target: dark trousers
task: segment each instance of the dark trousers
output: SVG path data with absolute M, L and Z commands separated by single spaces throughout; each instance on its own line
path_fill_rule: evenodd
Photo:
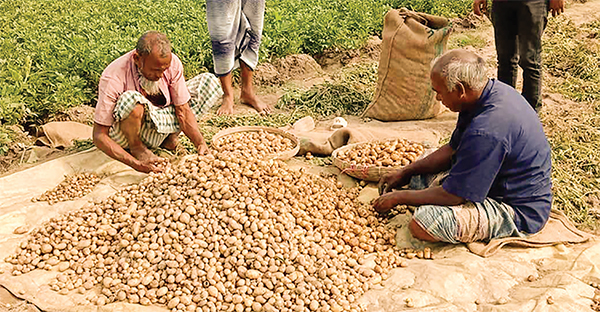
M 542 47 L 541 38 L 547 22 L 548 6 L 547 0 L 509 1 L 499 1 L 495 0 L 492 7 L 492 20 L 494 27 L 498 64 L 498 79 L 514 87 L 516 86 L 518 65 L 523 69 L 523 82 L 522 95 L 535 110 L 541 106 L 541 92 L 542 82 L 541 53 Z

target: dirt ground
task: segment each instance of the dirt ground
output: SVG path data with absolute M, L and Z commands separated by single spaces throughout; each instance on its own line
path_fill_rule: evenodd
M 347 51 L 329 51 L 313 57 L 306 55 L 292 55 L 274 62 L 260 65 L 255 74 L 258 95 L 261 100 L 274 107 L 279 97 L 283 95 L 287 86 L 298 86 L 307 87 L 324 82 L 346 65 L 359 62 L 371 62 L 379 58 L 381 39 L 374 37 L 362 49 Z M 69 151 L 54 150 L 47 148 L 32 146 L 34 136 L 17 129 L 21 134 L 8 155 L 0 158 L 0 177 L 70 153 Z M 442 139 L 450 134 L 456 119 L 456 114 L 445 112 L 435 120 L 398 123 L 387 123 L 370 120 L 366 121 L 356 117 L 347 118 L 350 126 L 358 126 L 377 131 L 385 132 L 391 129 L 405 133 L 409 136 L 412 130 L 416 135 L 422 134 L 421 130 L 427 129 L 431 135 L 428 139 L 435 145 Z M 473 21 L 472 16 L 459 26 L 455 32 L 479 36 L 485 39 L 486 47 L 465 46 L 488 60 L 490 76 L 495 76 L 495 51 L 492 25 L 487 21 Z M 600 0 L 592 0 L 584 3 L 568 2 L 565 14 L 577 25 L 600 18 Z M 543 113 L 547 114 L 548 119 L 558 118 L 570 109 L 579 109 L 580 105 L 570 101 L 558 94 L 551 94 L 545 87 Z M 29 312 L 40 311 L 36 307 L 16 298 L 5 289 L 0 286 L 0 312 Z M 79 107 L 54 118 L 58 121 L 70 120 L 89 124 L 94 110 L 89 107 Z M 235 114 L 255 113 L 251 107 L 236 103 Z M 323 129 L 324 138 L 331 123 L 331 119 L 317 121 L 317 129 Z M 590 203 L 600 207 L 598 197 L 592 197 Z M 305 160 L 295 160 L 294 166 Z M 544 79 L 553 79 L 546 75 Z

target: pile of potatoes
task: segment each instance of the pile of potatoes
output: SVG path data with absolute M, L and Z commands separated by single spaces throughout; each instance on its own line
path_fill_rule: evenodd
M 219 138 L 215 140 L 211 144 L 216 151 L 233 153 L 246 158 L 252 158 L 263 159 L 271 155 L 282 152 L 294 149 L 296 144 L 290 139 L 280 135 L 262 130 L 258 131 L 250 131 L 233 133 Z
M 430 247 L 425 247 L 425 248 L 421 250 L 408 248 L 402 249 L 400 252 L 400 256 L 409 259 L 417 258 L 422 259 L 431 260 L 435 259 L 432 251 Z
M 93 188 L 101 181 L 100 177 L 94 173 L 78 173 L 72 175 L 66 176 L 62 182 L 54 188 L 45 192 L 40 196 L 36 198 L 32 198 L 32 201 L 47 201 L 51 205 L 58 202 L 73 200 L 84 196 L 92 192 Z
M 591 283 L 590 285 L 595 288 L 595 290 L 594 295 L 592 299 L 593 301 L 592 306 L 591 306 L 594 311 L 600 311 L 600 285 L 596 283 Z
M 241 158 L 225 151 L 206 156 L 192 156 L 178 166 L 168 166 L 164 172 L 151 174 L 138 185 L 130 186 L 105 200 L 87 204 L 80 210 L 50 220 L 32 232 L 7 261 L 13 264 L 12 274 L 20 275 L 36 269 L 57 270 L 61 273 L 50 284 L 50 288 L 65 296 L 72 291 L 85 293 L 87 300 L 100 306 L 118 301 L 149 305 L 164 305 L 172 311 L 360 311 L 359 297 L 373 285 L 385 280 L 391 268 L 408 266 L 395 247 L 394 233 L 385 226 L 386 220 L 375 214 L 371 207 L 357 200 L 359 188 L 343 189 L 334 179 L 321 177 L 304 171 L 287 168 L 283 162 Z M 366 254 L 374 254 L 374 263 L 370 266 L 364 265 Z M 86 290 L 97 289 L 97 296 Z
M 353 165 L 370 166 L 377 166 L 392 167 L 405 166 L 415 161 L 418 157 L 422 155 L 424 151 L 424 147 L 420 144 L 411 142 L 404 139 L 397 139 L 386 141 L 375 141 L 359 144 L 347 150 L 342 150 L 337 154 L 337 158 Z

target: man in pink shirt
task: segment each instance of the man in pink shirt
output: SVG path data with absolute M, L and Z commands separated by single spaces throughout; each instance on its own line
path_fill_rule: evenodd
M 181 130 L 188 137 L 197 149 L 199 154 L 205 154 L 208 149 L 203 137 L 198 128 L 197 117 L 208 110 L 223 94 L 218 79 L 212 74 L 201 74 L 186 83 L 183 73 L 183 65 L 177 56 L 171 52 L 170 42 L 164 34 L 154 31 L 150 31 L 143 34 L 138 41 L 136 48 L 112 62 L 104 71 L 100 79 L 98 100 L 94 118 L 93 141 L 97 147 L 111 157 L 122 162 L 138 171 L 145 172 L 157 172 L 161 169 L 156 165 L 163 160 L 154 154 L 149 148 L 163 147 L 171 150 L 175 149 Z

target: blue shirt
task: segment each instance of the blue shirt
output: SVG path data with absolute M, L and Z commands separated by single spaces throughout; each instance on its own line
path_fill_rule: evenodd
M 540 121 L 536 113 L 527 102 L 514 88 L 494 79 L 490 79 L 487 84 L 474 109 L 459 114 L 458 122 L 449 144 L 454 151 L 451 169 L 442 186 L 447 192 L 473 202 L 483 202 L 486 196 L 509 205 L 515 210 L 515 223 L 520 232 L 535 233 L 542 229 L 549 217 L 552 199 L 551 190 L 551 150 Z

